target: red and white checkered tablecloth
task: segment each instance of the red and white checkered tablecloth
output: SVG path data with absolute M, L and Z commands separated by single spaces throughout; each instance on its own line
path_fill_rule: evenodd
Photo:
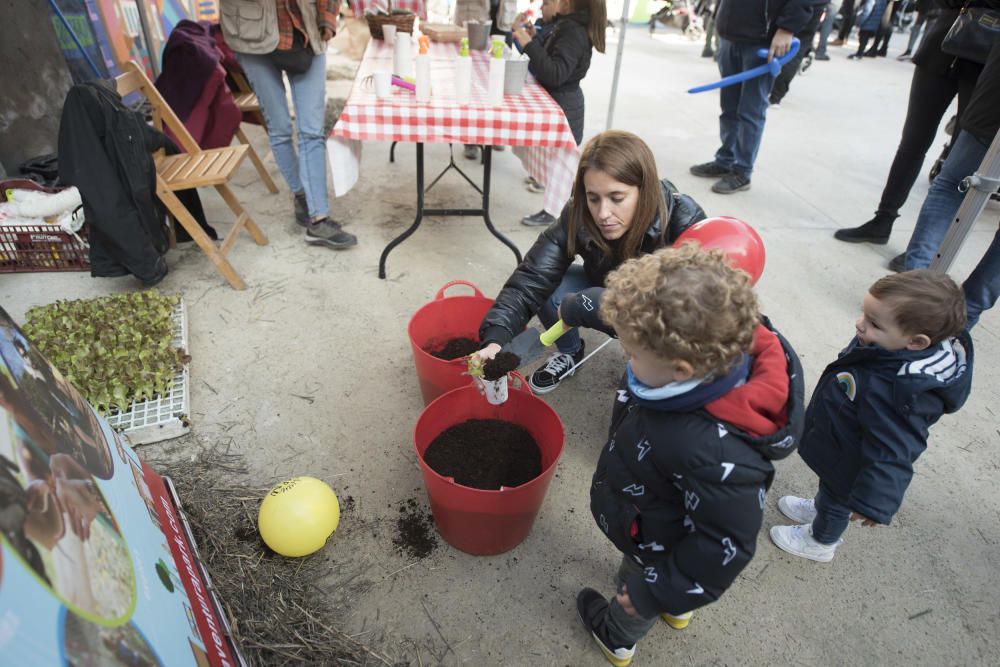
M 388 5 L 391 5 L 391 9 L 408 10 L 413 12 L 425 21 L 427 17 L 425 0 L 393 0 L 390 4 L 384 0 L 377 2 L 374 0 L 352 0 L 351 5 L 355 17 L 362 18 L 366 11 L 377 12 L 379 6 L 384 11 Z
M 378 71 L 391 71 L 393 48 L 377 40 L 371 40 L 360 65 L 354 86 L 328 141 L 328 152 L 336 196 L 341 196 L 353 187 L 358 177 L 361 141 L 391 141 L 437 143 L 453 143 L 512 146 L 527 171 L 546 186 L 544 208 L 557 217 L 569 197 L 579 158 L 579 150 L 562 110 L 546 91 L 529 75 L 521 95 L 505 96 L 503 106 L 493 107 L 487 104 L 488 58 L 486 52 L 473 52 L 473 85 L 470 105 L 458 106 L 454 90 L 454 60 L 459 49 L 455 43 L 431 43 L 432 99 L 426 103 L 417 103 L 413 92 L 394 86 L 392 97 L 378 100 L 368 77 Z

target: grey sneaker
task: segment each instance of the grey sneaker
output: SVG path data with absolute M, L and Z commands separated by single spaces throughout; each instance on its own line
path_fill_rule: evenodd
M 695 165 L 690 167 L 690 171 L 693 175 L 701 177 L 716 178 L 731 174 L 730 168 L 718 163 L 714 161 Z
M 789 495 L 783 496 L 778 500 L 777 507 L 782 514 L 792 520 L 800 524 L 812 523 L 816 517 L 817 513 L 814 500 Z
M 471 160 L 475 160 L 479 159 L 480 153 L 480 147 L 477 145 L 465 144 L 463 152 L 465 158 Z
M 751 186 L 750 178 L 742 174 L 734 173 L 730 173 L 722 178 L 714 184 L 711 189 L 714 192 L 720 194 L 730 194 L 742 191 L 749 190 Z
M 294 210 L 295 220 L 298 225 L 302 227 L 308 227 L 310 223 L 310 219 L 305 192 L 295 193 L 293 198 L 294 204 Z
M 357 237 L 343 230 L 340 224 L 327 218 L 306 227 L 305 242 L 312 245 L 324 245 L 334 249 L 346 249 L 357 245 Z
M 556 221 L 556 218 L 547 212 L 543 210 L 533 214 L 523 217 L 521 223 L 526 226 L 547 227 Z

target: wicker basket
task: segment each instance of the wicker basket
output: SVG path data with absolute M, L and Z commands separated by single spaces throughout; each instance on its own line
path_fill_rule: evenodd
M 0 273 L 44 272 L 57 271 L 86 271 L 90 270 L 89 249 L 87 242 L 87 224 L 74 237 L 53 225 L 36 226 L 20 225 L 10 225 L 0 226 Z M 57 188 L 45 188 L 29 180 L 13 179 L 0 182 L 0 201 L 6 201 L 5 191 L 9 188 L 31 189 L 48 192 L 57 192 Z
M 372 38 L 380 40 L 384 40 L 382 26 L 389 24 L 396 26 L 397 33 L 412 33 L 416 14 L 403 10 L 392 10 L 391 14 L 365 14 L 369 29 Z

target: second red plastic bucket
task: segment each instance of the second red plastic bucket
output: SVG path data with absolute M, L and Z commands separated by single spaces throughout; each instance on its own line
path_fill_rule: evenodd
M 472 379 L 465 374 L 467 366 L 464 360 L 445 361 L 432 356 L 427 350 L 438 349 L 452 339 L 462 337 L 479 341 L 479 329 L 482 321 L 494 302 L 488 298 L 472 283 L 462 280 L 454 280 L 444 285 L 437 293 L 434 299 L 417 310 L 412 316 L 408 325 L 408 333 L 421 392 L 426 406 L 442 394 L 458 387 L 469 385 Z M 455 285 L 464 285 L 472 288 L 474 296 L 445 296 L 445 290 Z
M 564 428 L 560 418 L 548 404 L 532 395 L 523 379 L 517 376 L 521 381 L 520 389 L 510 391 L 508 401 L 501 405 L 490 405 L 473 385 L 457 389 L 443 395 L 427 406 L 421 414 L 414 429 L 414 443 L 437 529 L 446 541 L 462 551 L 475 555 L 494 555 L 510 550 L 522 542 L 530 532 L 549 486 L 564 445 Z M 459 485 L 451 478 L 442 477 L 427 465 L 423 456 L 430 443 L 446 429 L 470 419 L 498 419 L 520 425 L 530 432 L 541 450 L 542 471 L 538 477 L 520 486 L 498 490 L 481 490 Z

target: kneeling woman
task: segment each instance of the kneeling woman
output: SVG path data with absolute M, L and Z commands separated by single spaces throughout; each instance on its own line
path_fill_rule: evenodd
M 672 243 L 684 229 L 705 217 L 705 213 L 692 198 L 682 194 L 666 179 L 659 180 L 652 151 L 640 138 L 630 133 L 612 130 L 593 137 L 584 147 L 573 187 L 572 197 L 557 221 L 542 232 L 521 263 L 507 281 L 481 325 L 480 337 L 485 345 L 479 355 L 491 358 L 536 315 L 547 328 L 556 323 L 564 296 L 604 284 L 605 276 L 624 262 Z M 546 393 L 556 388 L 561 380 L 571 375 L 584 356 L 584 344 L 577 329 L 572 329 L 557 340 L 557 352 L 530 377 L 529 384 L 535 393 Z M 583 259 L 582 265 L 574 263 L 577 256 Z

